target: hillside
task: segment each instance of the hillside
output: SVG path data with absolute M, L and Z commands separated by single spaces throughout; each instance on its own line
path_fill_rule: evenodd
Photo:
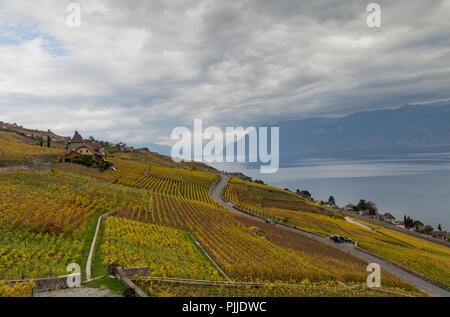
M 296 232 L 288 232 L 272 225 L 231 212 L 211 197 L 211 189 L 221 177 L 213 168 L 201 163 L 174 163 L 169 157 L 153 153 L 146 149 L 119 148 L 111 146 L 106 158 L 113 163 L 116 170 L 103 171 L 74 164 L 53 164 L 48 172 L 31 172 L 9 169 L 0 173 L 0 280 L 19 280 L 59 276 L 65 274 L 68 263 L 79 263 L 85 280 L 87 261 L 98 219 L 105 214 L 110 215 L 100 226 L 91 268 L 93 278 L 106 275 L 108 263 L 114 262 L 125 268 L 147 267 L 150 274 L 135 281 L 150 295 L 226 296 L 244 294 L 251 296 L 340 296 L 425 295 L 413 286 L 383 269 L 383 290 L 370 290 L 365 284 L 367 262 L 332 245 Z M 222 195 L 248 212 L 319 234 L 343 234 L 358 242 L 362 247 L 396 261 L 446 285 L 450 284 L 446 273 L 450 270 L 450 252 L 448 248 L 418 239 L 414 240 L 383 228 L 378 228 L 376 233 L 365 230 L 344 220 L 342 215 L 326 210 L 288 191 L 265 185 L 232 178 Z M 41 147 L 27 137 L 11 131 L 1 131 L 0 135 L 9 152 L 26 153 L 21 159 L 52 153 L 63 152 L 63 138 L 50 148 Z M 169 278 L 210 281 L 211 286 L 193 287 L 187 282 L 176 287 L 168 282 Z M 224 281 L 229 281 L 235 289 L 213 287 Z M 262 288 L 240 287 L 246 283 L 262 283 Z M 270 285 L 285 284 L 275 292 Z
M 72 137 L 60 136 L 50 131 L 44 131 L 28 129 L 18 125 L 0 122 L 0 161 L 28 161 L 32 156 L 61 155 L 68 151 L 65 148 L 67 143 Z M 108 156 L 112 159 L 116 157 L 125 160 L 150 163 L 158 166 L 171 168 L 192 169 L 213 172 L 218 172 L 215 168 L 200 162 L 189 162 L 175 163 L 169 156 L 150 151 L 148 148 L 135 148 L 131 146 L 127 146 L 122 143 L 116 144 L 106 141 L 94 140 L 105 147 Z M 47 136 L 51 141 L 51 147 L 47 148 Z M 38 146 L 42 137 L 44 146 Z

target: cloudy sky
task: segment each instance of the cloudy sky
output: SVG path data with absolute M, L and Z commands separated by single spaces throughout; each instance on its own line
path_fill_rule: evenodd
M 398 107 L 405 104 L 450 98 L 450 0 L 426 0 L 380 1 L 382 22 L 381 28 L 369 28 L 366 23 L 368 1 L 294 1 L 252 0 L 243 1 L 139 0 L 118 1 L 0 0 L 0 121 L 15 122 L 30 128 L 50 129 L 67 136 L 77 129 L 84 134 L 113 141 L 123 140 L 130 144 L 142 145 L 152 142 L 169 144 L 171 130 L 177 126 L 191 126 L 194 118 L 202 118 L 206 125 L 229 126 L 243 126 L 316 116 L 335 116 L 363 110 Z M 67 27 L 67 6 L 72 1 L 81 5 L 81 28 Z

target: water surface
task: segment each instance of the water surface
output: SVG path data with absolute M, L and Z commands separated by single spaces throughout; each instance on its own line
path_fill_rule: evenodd
M 261 174 L 258 169 L 253 169 L 241 164 L 212 164 L 217 168 L 228 171 L 240 171 L 254 178 L 263 179 L 266 183 L 282 188 L 309 190 L 316 200 L 327 200 L 330 195 L 334 196 L 338 204 L 356 203 L 361 199 L 374 201 L 382 212 L 390 212 L 398 219 L 402 219 L 404 215 L 408 215 L 425 223 L 436 227 L 440 223 L 446 231 L 450 231 L 450 153 L 427 154 L 383 155 L 350 159 L 310 159 L 300 160 L 280 169 L 276 174 Z

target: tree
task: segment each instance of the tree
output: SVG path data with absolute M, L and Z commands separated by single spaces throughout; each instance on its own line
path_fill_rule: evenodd
M 47 147 L 50 148 L 51 146 L 51 140 L 50 136 L 47 136 Z
M 39 144 L 42 148 L 44 142 L 42 136 L 40 138 Z
M 374 215 L 376 215 L 378 211 L 378 208 L 377 208 L 375 203 L 370 201 L 368 202 L 367 202 L 369 213 L 369 214 Z
M 425 233 L 429 233 L 435 229 L 431 226 L 430 225 L 426 225 L 423 229 L 423 230 Z
M 104 160 L 106 161 L 101 161 L 98 166 L 100 169 L 105 171 L 112 167 L 113 165 L 110 161 Z
M 311 198 L 312 196 L 310 192 L 306 190 L 302 190 L 300 193 L 301 196 L 305 198 Z
M 405 215 L 404 218 L 404 223 L 406 228 L 412 228 L 414 225 L 414 220 L 410 217 Z
M 336 204 L 334 196 L 329 196 L 328 202 L 334 205 Z
M 419 220 L 415 220 L 413 224 L 413 227 L 417 230 L 418 230 L 424 227 L 424 224 Z
M 367 210 L 369 209 L 369 207 L 366 201 L 367 200 L 361 199 L 360 200 L 356 207 L 355 206 L 356 211 Z
M 79 157 L 74 157 L 70 160 L 74 163 L 84 165 L 90 167 L 96 162 L 94 155 L 83 155 Z
M 438 226 L 438 230 L 441 231 L 442 231 L 442 228 L 440 223 Z
M 296 189 L 296 194 L 300 195 L 301 192 L 300 189 Z
M 368 210 L 370 215 L 376 215 L 378 211 L 378 208 L 377 208 L 375 203 L 370 201 L 368 202 L 365 201 L 367 200 L 361 199 L 357 205 L 354 209 L 354 210 L 359 211 L 364 210 Z

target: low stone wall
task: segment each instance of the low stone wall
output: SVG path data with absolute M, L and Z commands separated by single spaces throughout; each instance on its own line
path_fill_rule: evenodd
M 33 165 L 50 164 L 56 161 L 57 161 L 60 156 L 61 155 L 37 155 L 39 156 L 34 156 L 30 159 L 30 163 Z
M 0 161 L 0 167 L 4 168 L 15 167 L 28 167 L 32 165 L 30 162 L 22 161 Z
M 35 287 L 32 292 L 42 292 L 51 291 L 68 288 L 67 281 L 68 275 L 64 276 L 55 277 L 47 278 L 43 278 L 24 280 L 12 280 L 7 282 L 12 284 L 33 281 L 35 282 Z
M 134 276 L 137 275 L 141 277 L 148 277 L 149 275 L 148 267 L 138 267 L 134 268 L 127 268 L 123 269 L 127 278 L 132 279 L 133 279 Z
M 109 263 L 107 271 L 108 271 L 108 275 L 113 276 L 120 280 L 126 287 L 124 294 L 127 297 L 149 297 L 136 285 L 135 285 L 130 276 L 138 275 L 143 276 L 148 276 L 148 269 L 143 267 L 139 268 L 134 268 L 128 269 L 128 273 L 121 267 L 115 263 Z
M 51 165 L 42 164 L 40 165 L 31 165 L 24 163 L 26 164 L 19 165 L 19 164 L 7 166 L 8 167 L 2 167 L 0 164 L 0 172 L 21 171 L 30 172 L 35 171 L 40 172 L 47 173 L 51 171 Z

